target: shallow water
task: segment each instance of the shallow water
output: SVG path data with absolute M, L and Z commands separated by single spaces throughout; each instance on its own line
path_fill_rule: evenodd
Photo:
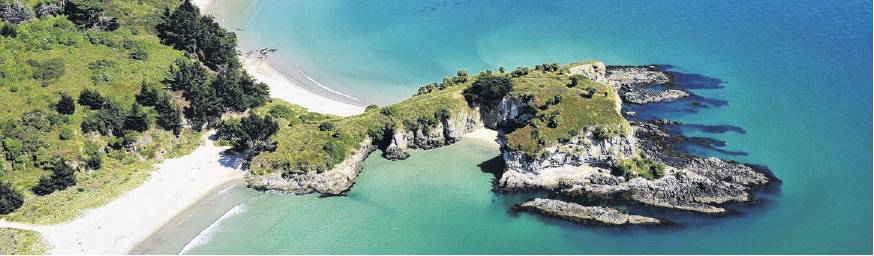
M 740 253 L 871 253 L 872 177 L 871 152 L 871 4 L 867 1 L 818 2 L 810 1 L 717 2 L 713 1 L 613 1 L 609 3 L 590 1 L 321 1 L 272 1 L 235 2 L 241 15 L 225 18 L 226 25 L 238 28 L 245 47 L 279 47 L 279 61 L 301 69 L 325 85 L 367 101 L 384 104 L 412 95 L 418 86 L 463 68 L 473 71 L 544 63 L 599 59 L 611 64 L 670 64 L 683 85 L 694 88 L 702 107 L 687 102 L 628 109 L 694 124 L 729 125 L 736 128 L 714 133 L 691 126 L 682 130 L 692 136 L 706 136 L 724 142 L 723 152 L 699 148 L 692 151 L 768 166 L 782 181 L 782 186 L 764 194 L 755 206 L 738 206 L 739 214 L 721 218 L 679 215 L 682 226 L 657 229 L 619 229 L 586 227 L 506 211 L 509 206 L 532 195 L 520 194 L 505 195 L 489 192 L 492 175 L 481 171 L 477 165 L 498 155 L 496 151 L 465 144 L 415 154 L 410 160 L 393 162 L 375 156 L 368 159 L 359 181 L 347 197 L 317 198 L 268 194 L 249 201 L 242 212 L 224 220 L 207 241 L 186 253 Z

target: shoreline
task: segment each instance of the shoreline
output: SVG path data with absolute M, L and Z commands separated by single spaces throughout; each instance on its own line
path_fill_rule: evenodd
M 239 59 L 243 67 L 248 73 L 259 81 L 267 84 L 270 89 L 270 98 L 278 99 L 304 107 L 310 111 L 341 116 L 349 116 L 361 114 L 369 103 L 338 91 L 321 84 L 296 67 L 280 60 L 276 54 L 259 55 L 258 50 L 263 49 L 268 46 L 253 47 L 245 45 L 242 39 L 238 42 Z M 221 10 L 214 0 L 193 0 L 192 3 L 198 7 L 203 15 L 210 15 L 222 21 L 229 15 L 228 10 Z M 222 26 L 229 30 L 236 29 L 221 22 Z
M 242 184 L 244 172 L 235 167 L 240 157 L 221 155 L 225 148 L 216 146 L 205 135 L 202 144 L 190 154 L 177 158 L 166 159 L 152 170 L 148 179 L 142 184 L 103 206 L 91 209 L 69 222 L 51 225 L 35 225 L 0 221 L 0 227 L 8 227 L 35 231 L 39 232 L 49 248 L 48 254 L 126 254 L 188 209 L 227 187 Z

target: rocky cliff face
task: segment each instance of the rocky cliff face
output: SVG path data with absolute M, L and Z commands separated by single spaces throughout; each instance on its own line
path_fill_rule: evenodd
M 415 149 L 431 149 L 451 144 L 460 140 L 462 135 L 471 131 L 484 127 L 483 119 L 481 118 L 480 113 L 477 109 L 471 109 L 452 114 L 450 118 L 444 120 L 431 127 L 422 127 L 410 130 L 404 129 L 400 129 L 394 130 L 385 150 L 383 156 L 388 159 L 395 160 L 402 160 L 408 158 L 410 150 Z
M 246 183 L 252 188 L 263 190 L 277 190 L 297 194 L 306 194 L 315 192 L 327 195 L 339 195 L 345 193 L 355 182 L 362 163 L 376 148 L 370 138 L 366 138 L 360 145 L 358 150 L 332 169 L 321 173 L 314 171 L 310 171 L 304 174 L 299 174 L 287 176 L 283 176 L 281 172 L 276 172 L 264 175 L 256 175 L 249 172 L 245 177 Z

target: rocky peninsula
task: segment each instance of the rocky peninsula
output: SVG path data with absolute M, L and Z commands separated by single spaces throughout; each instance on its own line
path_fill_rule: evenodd
M 277 149 L 253 157 L 246 179 L 250 187 L 265 190 L 278 190 L 296 194 L 319 193 L 326 195 L 343 195 L 355 182 L 363 160 L 375 151 L 381 151 L 384 158 L 395 160 L 407 159 L 411 150 L 427 150 L 455 143 L 466 133 L 483 128 L 496 130 L 503 160 L 506 167 L 496 180 L 494 191 L 546 190 L 562 199 L 537 199 L 519 204 L 516 208 L 587 224 L 616 225 L 663 224 L 671 221 L 627 213 L 602 205 L 638 205 L 709 214 L 724 214 L 728 203 L 752 201 L 754 188 L 772 183 L 776 179 L 754 166 L 715 158 L 705 158 L 686 153 L 681 147 L 691 139 L 667 132 L 664 127 L 672 122 L 630 122 L 621 115 L 621 103 L 642 104 L 675 100 L 692 94 L 672 87 L 673 77 L 654 66 L 607 66 L 597 60 L 569 65 L 543 64 L 531 69 L 522 67 L 509 72 L 484 72 L 472 77 L 463 71 L 438 83 L 426 85 L 412 98 L 387 107 L 370 106 L 364 114 L 351 117 L 315 115 L 293 105 L 275 102 L 254 111 L 258 113 L 283 113 L 280 130 L 275 137 Z

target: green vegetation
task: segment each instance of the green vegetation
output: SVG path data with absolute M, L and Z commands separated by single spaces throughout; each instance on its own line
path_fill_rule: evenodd
M 617 176 L 623 176 L 627 179 L 631 179 L 635 177 L 642 177 L 649 180 L 661 178 L 665 175 L 665 164 L 648 159 L 637 155 L 636 157 L 617 161 L 614 165 L 613 174 Z
M 182 1 L 147 0 L 127 1 L 83 0 L 31 0 L 19 2 L 0 0 L 4 11 L 0 13 L 0 100 L 3 104 L 0 114 L 0 182 L 5 208 L 14 210 L 2 213 L 6 220 L 47 224 L 69 220 L 86 209 L 99 206 L 140 184 L 147 178 L 153 165 L 162 159 L 181 155 L 191 151 L 199 143 L 202 133 L 184 128 L 181 120 L 189 118 L 195 131 L 209 125 L 225 112 L 245 110 L 265 104 L 268 94 L 266 85 L 257 82 L 242 70 L 236 60 L 235 36 L 210 19 L 204 17 L 186 1 L 182 5 L 198 26 L 192 27 L 191 34 L 182 35 L 198 47 L 186 53 L 160 43 L 169 30 L 178 29 L 179 24 L 169 20 Z M 14 207 L 14 198 L 21 198 L 24 204 Z
M 45 242 L 39 234 L 35 231 L 6 228 L 0 228 L 0 254 L 7 255 L 41 255 L 46 253 L 48 248 Z
M 11 184 L 7 183 L 0 183 L 0 214 L 7 214 L 12 212 L 21 207 L 23 203 L 23 198 L 21 194 L 17 191 L 15 191 Z
M 567 68 L 553 64 L 543 64 L 534 69 L 518 68 L 515 74 L 497 74 L 487 71 L 475 76 L 469 76 L 466 71 L 458 71 L 454 77 L 444 78 L 442 83 L 428 84 L 419 89 L 416 95 L 402 102 L 381 108 L 370 106 L 363 114 L 344 118 L 311 113 L 300 107 L 276 100 L 254 110 L 255 114 L 272 116 L 279 124 L 279 130 L 273 138 L 276 143 L 275 150 L 267 150 L 252 158 L 251 171 L 257 175 L 279 171 L 286 175 L 313 171 L 320 172 L 329 170 L 360 148 L 365 138 L 371 138 L 376 146 L 384 150 L 393 134 L 411 131 L 427 134 L 440 123 L 454 116 L 479 111 L 473 107 L 494 108 L 505 98 L 527 104 L 523 110 L 531 114 L 532 118 L 512 127 L 499 127 L 507 132 L 508 148 L 534 158 L 543 153 L 545 148 L 579 135 L 583 132 L 591 132 L 603 139 L 625 135 L 629 131 L 627 122 L 616 110 L 617 96 L 611 87 L 585 79 L 577 79 L 575 87 L 567 87 L 572 79 L 566 73 Z M 241 137 L 227 135 L 226 140 L 233 141 Z M 227 122 L 231 124 L 241 121 L 235 119 Z M 589 88 L 599 93 L 588 93 Z
M 561 69 L 549 68 L 556 71 L 529 71 L 528 75 L 512 78 L 513 90 L 508 97 L 528 104 L 528 111 L 533 112 L 533 118 L 521 127 L 512 131 L 507 134 L 507 146 L 512 150 L 523 153 L 529 157 L 536 157 L 542 154 L 544 148 L 554 145 L 559 142 L 568 140 L 584 131 L 602 131 L 606 136 L 601 139 L 627 134 L 630 130 L 627 122 L 616 109 L 618 102 L 618 97 L 613 89 L 607 85 L 597 83 L 587 79 L 577 80 L 578 86 L 574 87 L 568 87 L 571 76 L 561 74 Z M 586 89 L 596 90 L 599 94 L 589 94 Z

